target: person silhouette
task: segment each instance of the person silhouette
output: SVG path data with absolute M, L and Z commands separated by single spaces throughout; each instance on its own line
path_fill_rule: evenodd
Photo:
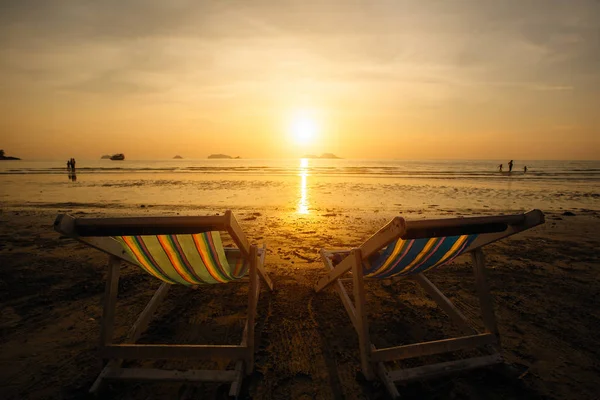
M 71 160 L 68 160 L 66 164 L 67 166 L 68 171 L 70 168 L 71 170 Z
M 524 168 L 524 173 L 527 173 L 527 166 L 524 166 L 523 170 Z
M 499 168 L 499 172 L 502 172 L 503 170 L 503 164 L 501 164 L 497 167 Z
M 508 164 L 509 168 L 509 172 L 511 172 L 513 167 L 513 160 L 510 160 Z

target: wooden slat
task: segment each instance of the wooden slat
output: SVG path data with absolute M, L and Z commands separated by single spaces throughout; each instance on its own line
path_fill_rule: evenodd
M 509 225 L 522 224 L 525 220 L 525 214 L 520 214 L 516 215 L 491 216 L 481 217 L 474 217 L 424 220 L 412 221 L 406 221 L 406 233 L 401 237 L 404 239 L 413 239 L 463 235 L 502 232 L 506 230 Z
M 315 291 L 318 292 L 322 290 L 334 282 L 338 278 L 345 273 L 352 269 L 353 262 L 352 257 L 348 256 L 338 264 L 335 268 L 331 270 L 326 266 L 327 271 L 327 275 L 320 280 L 315 287 Z
M 250 253 L 250 244 L 244 232 L 240 226 L 237 220 L 231 211 L 227 210 L 225 213 L 226 227 L 225 229 L 230 235 L 246 259 Z
M 175 217 L 134 217 L 112 218 L 75 218 L 75 233 L 80 237 L 95 236 L 145 235 L 172 234 L 187 234 L 211 231 L 220 231 L 225 230 L 226 225 L 225 216 L 179 216 Z
M 118 287 L 120 268 L 120 259 L 113 256 L 109 256 L 107 279 L 105 289 L 105 293 L 103 301 L 103 313 L 101 321 L 100 344 L 102 346 L 112 343 L 114 324 L 114 320 L 116 309 L 116 303 L 118 291 Z
M 110 370 L 105 374 L 104 379 L 111 380 L 142 381 L 182 382 L 233 382 L 237 378 L 238 374 L 235 370 L 185 370 L 185 371 L 144 368 L 116 368 Z
M 420 284 L 420 285 L 433 299 L 444 312 L 461 328 L 463 332 L 468 334 L 477 333 L 475 329 L 469 325 L 468 319 L 459 311 L 441 291 L 422 274 L 418 274 L 411 277 L 416 281 Z
M 125 341 L 128 343 L 135 343 L 146 329 L 154 313 L 167 294 L 171 285 L 165 282 L 164 281 L 154 294 L 152 298 L 148 303 L 131 328 Z
M 418 379 L 424 380 L 447 374 L 458 372 L 500 363 L 503 361 L 501 356 L 498 354 L 491 355 L 460 360 L 441 363 L 422 366 L 414 368 L 389 371 L 389 376 L 394 382 L 403 381 L 408 381 Z
M 246 348 L 241 346 L 229 345 L 172 345 L 121 344 L 117 345 L 108 345 L 100 348 L 100 353 L 103 358 L 128 359 L 208 359 L 212 357 L 220 357 L 235 360 L 244 359 L 246 356 Z
M 406 220 L 406 231 L 416 229 L 432 229 L 444 227 L 453 227 L 468 226 L 474 224 L 498 223 L 507 224 L 521 224 L 525 219 L 525 214 L 513 214 L 509 215 L 500 215 L 492 216 L 472 217 L 450 218 L 415 220 Z
M 122 247 L 120 243 L 119 243 L 111 237 L 90 237 L 84 238 L 77 235 L 75 231 L 75 218 L 66 214 L 59 214 L 54 223 L 54 229 L 58 232 L 110 255 L 117 257 L 127 262 L 137 265 L 137 261 L 130 256 Z
M 371 352 L 371 345 L 368 322 L 366 311 L 366 300 L 362 267 L 362 255 L 360 249 L 354 249 L 348 257 L 353 259 L 353 267 L 352 271 L 354 280 L 353 284 L 355 305 L 358 329 L 359 343 L 361 358 L 361 368 L 367 380 L 372 380 L 374 376 L 371 364 L 370 354 Z
M 436 341 L 425 342 L 414 344 L 376 350 L 372 354 L 372 360 L 375 362 L 381 362 L 419 357 L 455 351 L 465 349 L 470 349 L 489 344 L 496 343 L 496 337 L 490 333 L 482 334 Z
M 368 259 L 373 254 L 384 248 L 386 246 L 393 241 L 401 237 L 405 232 L 405 220 L 400 217 L 395 217 L 388 223 L 363 243 L 360 247 L 362 259 Z
M 523 214 L 524 220 L 518 224 L 510 224 L 506 230 L 502 232 L 481 235 L 473 241 L 465 251 L 465 253 L 492 243 L 528 229 L 530 229 L 545 222 L 544 213 L 536 209 Z
M 272 281 L 266 272 L 265 267 L 264 269 L 264 264 L 266 253 L 266 246 L 264 243 L 263 246 L 260 250 L 259 248 L 259 253 L 260 257 L 259 262 L 257 265 L 258 272 L 260 276 L 266 284 L 270 291 L 273 291 L 274 286 Z

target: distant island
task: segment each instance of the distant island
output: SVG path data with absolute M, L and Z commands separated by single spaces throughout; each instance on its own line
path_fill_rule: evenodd
M 233 159 L 235 158 L 233 157 L 228 155 L 222 154 L 212 154 L 207 157 L 210 159 Z M 240 157 L 236 155 L 235 159 L 240 159 Z
M 109 155 L 105 155 L 101 156 L 101 159 L 120 160 L 124 160 L 125 158 L 124 154 L 118 153 L 120 154 Z
M 320 159 L 340 159 L 342 158 L 335 155 L 332 153 L 324 153 L 320 156 L 312 155 L 305 155 L 300 158 Z
M 8 156 L 5 156 L 5 154 L 4 150 L 0 150 L 0 160 L 20 160 L 20 158 Z
M 184 158 L 179 155 L 177 155 L 172 158 L 174 159 L 182 159 Z

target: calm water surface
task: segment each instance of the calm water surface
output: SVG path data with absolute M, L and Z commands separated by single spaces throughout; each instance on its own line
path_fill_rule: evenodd
M 436 209 L 473 211 L 486 210 L 525 210 L 533 208 L 552 210 L 585 208 L 597 210 L 600 194 L 600 161 L 516 161 L 512 173 L 508 173 L 507 160 L 447 161 L 355 160 L 289 159 L 285 160 L 202 160 L 125 161 L 97 160 L 78 160 L 76 174 L 67 171 L 65 162 L 49 161 L 0 161 L 0 204 L 7 206 L 72 203 L 96 205 L 171 205 L 238 208 L 275 208 L 301 214 L 337 209 L 410 212 Z M 497 165 L 504 163 L 504 173 L 498 172 Z M 526 164 L 528 169 L 527 174 L 522 171 Z

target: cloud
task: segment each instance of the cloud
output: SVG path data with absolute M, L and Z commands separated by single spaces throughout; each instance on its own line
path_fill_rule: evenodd
M 129 1 L 51 0 L 28 2 L 9 0 L 0 4 L 0 71 L 27 84 L 47 85 L 48 89 L 121 95 L 145 93 L 161 93 L 193 97 L 193 92 L 227 98 L 237 93 L 293 87 L 306 83 L 344 92 L 352 85 L 357 89 L 395 87 L 408 91 L 407 96 L 423 93 L 448 93 L 474 87 L 496 90 L 508 87 L 539 91 L 560 91 L 600 85 L 596 69 L 600 62 L 600 23 L 594 16 L 600 14 L 599 2 L 582 0 L 567 2 L 546 0 L 489 2 L 473 1 L 451 2 L 385 1 L 362 3 L 343 1 L 308 2 L 304 1 L 226 1 L 216 2 L 140 0 Z M 425 95 L 438 100 L 455 96 Z
M 554 85 L 556 86 L 548 85 L 534 85 L 533 88 L 534 90 L 543 91 L 570 91 L 574 89 L 574 87 L 572 86 L 566 86 Z
M 69 91 L 92 93 L 108 93 L 112 95 L 130 95 L 156 93 L 166 90 L 154 79 L 150 78 L 146 78 L 138 73 L 133 74 L 129 71 L 119 70 L 114 70 L 68 85 L 62 86 L 61 89 Z

